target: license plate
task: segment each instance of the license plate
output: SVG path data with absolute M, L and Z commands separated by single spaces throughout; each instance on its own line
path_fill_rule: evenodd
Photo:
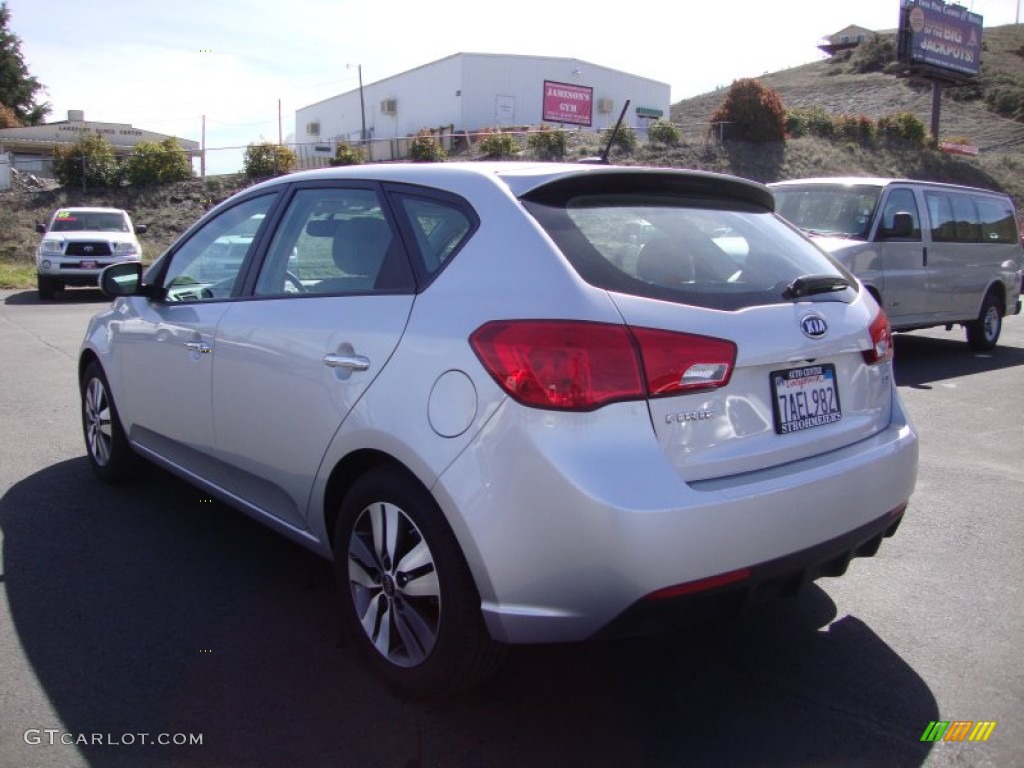
M 770 376 L 773 399 L 775 431 L 779 434 L 789 434 L 840 421 L 842 417 L 835 368 L 833 364 L 822 364 L 771 372 Z
M 79 267 L 83 269 L 94 269 L 98 267 L 98 262 L 94 261 L 80 261 Z

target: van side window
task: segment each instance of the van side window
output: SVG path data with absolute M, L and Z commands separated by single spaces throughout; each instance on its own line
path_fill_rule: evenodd
M 917 204 L 913 190 L 902 188 L 895 188 L 888 195 L 883 209 L 879 237 L 883 239 L 898 239 L 904 241 L 921 241 L 920 217 Z M 893 233 L 895 228 L 894 218 L 897 213 L 907 213 L 912 217 L 913 225 L 912 230 L 908 236 L 894 237 Z
M 925 195 L 932 227 L 932 240 L 938 242 L 949 242 L 972 243 L 986 242 L 982 236 L 982 218 L 975 203 L 983 200 L 971 195 L 946 192 L 927 191 Z
M 1004 202 L 999 200 L 987 198 L 977 198 L 977 205 L 981 228 L 981 238 L 984 243 L 1016 243 L 1018 237 L 1015 217 L 1013 209 Z

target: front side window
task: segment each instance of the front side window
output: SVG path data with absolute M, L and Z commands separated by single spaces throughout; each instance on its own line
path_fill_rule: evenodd
M 374 189 L 316 187 L 296 192 L 272 241 L 255 287 L 257 296 L 275 296 L 306 293 L 323 294 L 358 294 L 376 292 L 399 292 L 413 289 L 413 281 L 410 268 L 400 241 L 384 213 L 379 195 Z
M 609 290 L 716 309 L 735 310 L 751 306 L 784 302 L 786 288 L 795 278 L 808 275 L 841 277 L 855 283 L 851 275 L 778 218 L 764 209 L 747 209 L 723 200 L 720 207 L 708 201 L 694 202 L 682 197 L 633 195 L 584 195 L 567 200 L 563 206 L 528 201 L 525 205 L 547 231 L 583 278 L 592 284 Z M 850 300 L 850 291 L 839 291 L 821 299 Z
M 167 301 L 203 301 L 226 298 L 232 296 L 243 265 L 254 245 L 270 208 L 276 198 L 276 194 L 268 194 L 248 200 L 230 208 L 209 221 L 174 252 L 162 280 Z
M 918 207 L 913 190 L 906 188 L 896 188 L 891 190 L 884 203 L 878 236 L 884 239 L 892 239 L 890 233 L 894 231 L 895 215 L 899 213 L 906 213 L 911 216 L 913 224 L 911 233 L 907 236 L 899 238 L 903 240 L 920 241 L 921 237 L 920 219 Z

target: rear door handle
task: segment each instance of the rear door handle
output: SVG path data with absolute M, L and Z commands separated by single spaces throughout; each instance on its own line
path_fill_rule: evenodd
M 332 368 L 342 368 L 355 371 L 367 371 L 371 363 L 368 358 L 364 356 L 355 354 L 326 354 L 323 359 L 324 364 Z
M 183 344 L 187 349 L 204 354 L 209 353 L 212 348 L 204 342 L 196 341 L 186 342 Z

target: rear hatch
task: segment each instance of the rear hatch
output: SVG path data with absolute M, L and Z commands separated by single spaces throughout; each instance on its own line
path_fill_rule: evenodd
M 825 453 L 867 438 L 889 425 L 891 409 L 891 339 L 884 314 L 858 286 L 854 277 L 772 213 L 772 197 L 761 186 L 725 177 L 636 171 L 632 174 L 588 175 L 586 185 L 565 179 L 529 192 L 523 201 L 584 279 L 607 292 L 633 335 L 645 368 L 651 421 L 663 451 L 685 480 L 692 481 L 751 472 Z

